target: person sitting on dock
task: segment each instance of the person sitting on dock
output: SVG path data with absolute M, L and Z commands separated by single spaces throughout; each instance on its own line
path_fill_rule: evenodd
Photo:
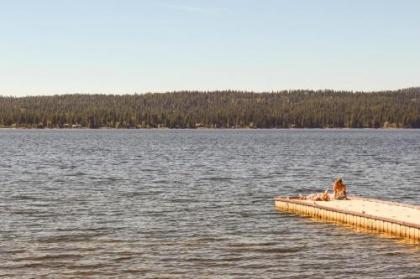
M 337 178 L 335 182 L 333 184 L 334 199 L 339 200 L 346 200 L 347 198 L 347 187 L 343 182 L 341 178 Z

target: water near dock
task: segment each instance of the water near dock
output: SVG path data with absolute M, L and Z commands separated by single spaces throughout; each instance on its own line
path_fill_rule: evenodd
M 274 209 L 273 196 L 306 194 L 329 187 L 336 176 L 341 175 L 350 188 L 350 194 L 380 198 L 387 197 L 395 201 L 420 204 L 420 131 L 412 130 L 13 130 L 2 129 L 0 134 L 0 276 L 7 278 L 30 278 L 46 275 L 55 278 L 77 277 L 100 278 L 115 276 L 126 278 L 235 278 L 239 277 L 250 278 L 420 278 L 420 245 L 358 232 L 353 230 L 279 212 Z

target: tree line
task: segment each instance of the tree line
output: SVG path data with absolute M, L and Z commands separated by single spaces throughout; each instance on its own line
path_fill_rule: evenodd
M 294 128 L 379 128 L 383 127 L 408 128 L 420 128 L 420 88 L 410 88 L 394 91 L 368 92 L 355 92 L 324 90 L 320 91 L 300 90 L 260 93 L 232 91 L 197 92 L 190 91 L 125 95 L 78 94 L 66 95 L 15 97 L 0 96 L 0 127 L 33 128 L 152 128 Z

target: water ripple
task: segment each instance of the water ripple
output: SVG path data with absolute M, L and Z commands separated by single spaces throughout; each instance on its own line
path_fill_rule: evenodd
M 304 194 L 329 188 L 335 176 L 341 176 L 350 184 L 350 193 L 380 198 L 385 196 L 398 201 L 419 204 L 420 154 L 420 130 L 186 130 L 182 131 L 164 130 L 0 130 L 0 219 L 0 278 L 104 278 L 109 277 L 132 278 L 353 278 L 420 278 L 420 246 L 416 243 L 372 234 L 279 212 L 273 208 L 273 196 L 280 194 Z

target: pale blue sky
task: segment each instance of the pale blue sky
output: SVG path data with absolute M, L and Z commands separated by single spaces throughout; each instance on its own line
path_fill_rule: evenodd
M 0 0 L 0 94 L 17 96 L 41 94 L 86 93 L 140 93 L 149 91 L 230 89 L 264 91 L 302 88 L 368 90 L 393 89 L 420 85 L 420 1 L 412 0 L 245 0 L 145 0 Z

